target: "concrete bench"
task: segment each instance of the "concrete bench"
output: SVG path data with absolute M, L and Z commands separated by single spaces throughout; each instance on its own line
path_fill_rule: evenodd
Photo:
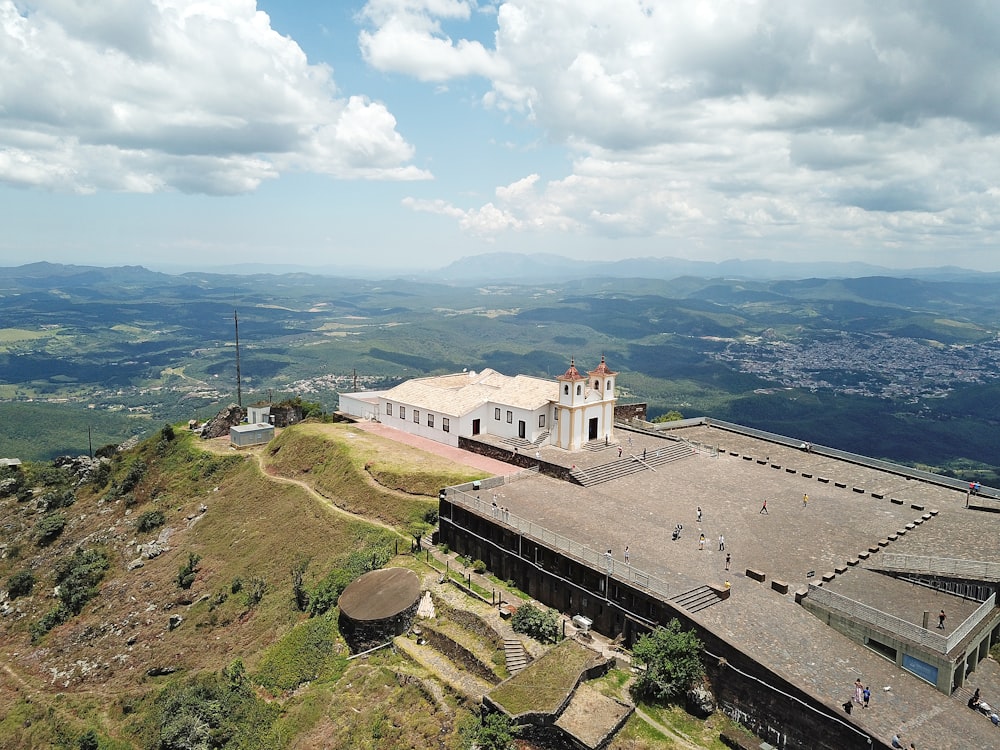
M 903 504 L 903 499 L 891 498 L 890 501 L 892 504 L 901 505 Z
M 873 498 L 880 499 L 884 499 L 884 495 L 885 494 L 881 493 L 872 492 L 871 494 Z
M 822 575 L 822 581 L 827 582 L 833 581 L 836 576 L 836 574 L 832 572 L 827 572 Z
M 745 570 L 745 574 L 747 577 L 759 582 L 764 582 L 766 578 L 766 574 L 760 571 L 748 568 Z
M 859 559 L 868 559 L 869 555 L 871 554 L 867 551 L 863 551 L 858 554 Z
M 929 520 L 933 517 L 932 513 L 925 513 L 920 517 L 924 520 Z M 933 514 L 936 514 L 937 511 L 933 511 Z
M 834 482 L 835 487 L 840 488 L 846 488 L 846 483 L 842 482 Z
M 898 534 L 894 533 L 888 535 L 888 539 L 891 541 L 896 541 L 898 538 Z
M 854 487 L 851 489 L 856 493 L 863 494 L 867 491 L 864 488 Z
M 919 504 L 913 503 L 910 507 L 915 510 L 920 511 L 924 511 L 925 506 L 923 504 Z
M 796 470 L 792 468 L 786 467 L 785 469 L 786 473 L 795 474 L 796 472 Z
M 801 472 L 801 476 L 805 478 L 812 478 L 814 474 L 806 472 Z
M 837 575 L 841 575 L 847 571 L 847 567 L 846 565 L 842 565 L 840 566 L 836 566 L 835 568 L 835 572 Z
M 878 544 L 879 547 L 884 547 L 888 546 L 889 542 L 890 541 L 886 538 L 879 540 L 877 544 Z
M 771 464 L 771 468 L 780 470 L 782 468 L 780 464 Z
M 907 530 L 911 530 L 915 528 L 917 526 L 913 523 L 907 523 L 905 527 Z
M 880 551 L 880 547 L 878 546 L 870 546 L 868 550 L 869 553 L 872 554 L 878 553 Z
M 802 600 L 808 596 L 808 588 L 801 588 L 796 590 L 794 594 L 795 604 L 801 604 Z
M 830 479 L 823 477 L 817 477 L 817 481 L 823 483 L 829 483 Z
M 788 593 L 789 586 L 787 582 L 781 581 L 776 579 L 772 579 L 771 584 L 771 589 L 783 595 Z
M 859 559 L 857 558 L 850 558 L 847 562 L 848 566 L 857 566 L 859 563 Z

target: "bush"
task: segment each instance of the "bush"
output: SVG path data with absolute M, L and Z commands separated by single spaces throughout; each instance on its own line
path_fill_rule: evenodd
M 559 626 L 558 615 L 554 610 L 540 609 L 529 603 L 525 603 L 519 607 L 512 617 L 511 622 L 512 627 L 515 632 L 523 633 L 541 642 L 556 642 L 559 636 Z
M 35 581 L 35 576 L 30 570 L 22 570 L 10 576 L 7 582 L 7 587 L 10 598 L 15 599 L 21 596 L 27 596 L 31 594 Z
M 640 695 L 664 701 L 674 700 L 704 676 L 704 667 L 700 659 L 702 644 L 693 631 L 682 631 L 680 624 L 676 619 L 671 619 L 665 627 L 659 627 L 639 639 L 633 649 L 633 657 L 638 664 L 644 667 L 639 673 L 634 689 Z
M 71 489 L 49 491 L 42 496 L 41 503 L 42 510 L 47 511 L 51 511 L 72 506 L 76 501 L 76 493 Z
M 260 576 L 252 576 L 249 580 L 247 589 L 245 593 L 245 605 L 248 610 L 260 603 L 266 591 L 266 579 Z
M 151 531 L 161 526 L 165 523 L 165 516 L 163 512 L 158 510 L 143 512 L 136 521 L 136 528 L 138 532 L 146 532 Z
M 55 540 L 63 531 L 67 523 L 67 517 L 60 511 L 56 511 L 43 516 L 36 525 L 35 532 L 35 538 L 38 546 L 46 546 Z
M 111 564 L 107 555 L 103 550 L 77 548 L 71 557 L 60 560 L 55 567 L 56 581 L 59 587 L 59 598 L 63 605 L 71 615 L 79 614 L 85 604 L 99 592 L 97 587 Z
M 188 589 L 193 585 L 198 569 L 197 565 L 201 558 L 196 553 L 189 553 L 187 562 L 179 567 L 178 573 L 176 581 L 178 586 L 183 589 Z
M 487 567 L 484 561 L 478 559 L 473 562 L 472 567 L 474 573 L 481 574 L 485 574 Z

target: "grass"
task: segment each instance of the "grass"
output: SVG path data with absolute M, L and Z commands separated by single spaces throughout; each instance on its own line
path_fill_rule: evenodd
M 577 683 L 583 670 L 593 663 L 596 657 L 592 651 L 574 641 L 565 640 L 490 693 L 490 698 L 515 717 L 526 712 L 552 713 L 556 710 Z
M 428 513 L 437 510 L 437 491 L 443 487 L 484 477 L 485 473 L 458 467 L 448 460 L 363 431 L 349 425 L 306 423 L 284 430 L 268 447 L 264 455 L 268 471 L 307 482 L 336 505 L 350 512 L 381 521 L 399 529 L 405 529 L 409 524 L 423 520 Z M 408 488 L 408 492 L 388 488 L 386 484 Z

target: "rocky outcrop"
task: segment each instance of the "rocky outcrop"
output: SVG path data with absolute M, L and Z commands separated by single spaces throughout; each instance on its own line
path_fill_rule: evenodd
M 94 458 L 84 455 L 77 456 L 61 456 L 54 459 L 52 463 L 55 467 L 65 469 L 71 473 L 75 479 L 78 486 L 91 480 L 97 473 L 101 465 L 111 461 L 107 458 Z
M 244 412 L 242 408 L 235 404 L 231 404 L 223 409 L 214 417 L 203 425 L 201 431 L 201 437 L 205 439 L 209 439 L 228 436 L 231 427 L 240 425 L 244 417 Z

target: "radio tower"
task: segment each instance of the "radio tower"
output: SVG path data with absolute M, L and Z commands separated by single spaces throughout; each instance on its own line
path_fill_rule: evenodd
M 236 353 L 236 368 L 237 394 L 238 406 L 242 409 L 241 384 L 240 359 L 238 327 L 238 315 L 236 310 L 234 308 L 235 337 Z

